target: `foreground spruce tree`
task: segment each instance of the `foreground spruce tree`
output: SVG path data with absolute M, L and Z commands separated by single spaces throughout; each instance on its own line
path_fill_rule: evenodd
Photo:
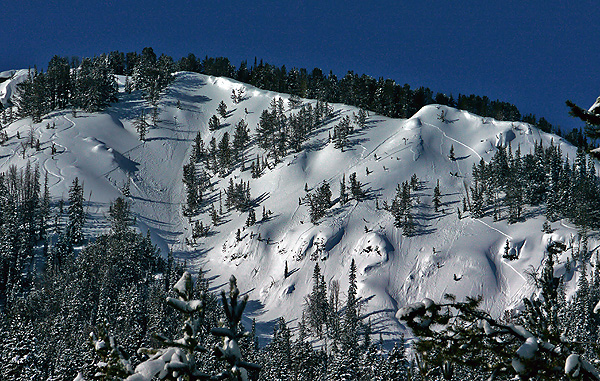
M 136 381 L 157 379 L 179 379 L 183 377 L 188 380 L 236 380 L 243 381 L 248 380 L 248 371 L 258 371 L 260 366 L 242 360 L 238 340 L 249 334 L 240 329 L 241 318 L 247 302 L 247 295 L 240 299 L 235 277 L 231 276 L 229 298 L 222 290 L 222 301 L 226 319 L 222 321 L 222 326 L 213 328 L 210 332 L 215 336 L 223 338 L 221 345 L 215 346 L 213 353 L 217 360 L 224 361 L 226 369 L 215 375 L 203 372 L 196 360 L 196 354 L 208 350 L 202 346 L 200 331 L 203 321 L 205 305 L 202 300 L 193 299 L 193 293 L 194 287 L 191 275 L 186 271 L 179 281 L 174 285 L 173 290 L 178 294 L 177 298 L 167 297 L 168 305 L 180 312 L 185 318 L 182 328 L 182 338 L 173 340 L 161 335 L 156 335 L 157 339 L 165 346 L 160 349 L 140 349 L 139 351 L 150 356 L 148 360 L 144 361 L 135 368 L 135 373 L 126 379 L 130 381 Z

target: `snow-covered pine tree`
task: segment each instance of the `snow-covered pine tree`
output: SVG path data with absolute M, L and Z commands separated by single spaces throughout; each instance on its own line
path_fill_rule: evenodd
M 67 234 L 71 242 L 75 244 L 82 243 L 84 239 L 83 230 L 83 226 L 85 222 L 84 199 L 84 192 L 83 183 L 80 184 L 78 177 L 75 177 L 71 186 L 69 189 L 69 202 L 68 213 Z
M 196 214 L 200 205 L 202 201 L 202 191 L 199 182 L 199 180 L 196 175 L 196 167 L 194 162 L 190 161 L 189 163 L 184 165 L 183 170 L 183 182 L 186 188 L 186 203 L 183 209 L 183 213 L 187 216 L 191 216 Z
M 214 352 L 217 359 L 225 361 L 228 365 L 226 370 L 217 375 L 213 375 L 203 372 L 196 359 L 196 353 L 205 351 L 200 335 L 204 305 L 201 299 L 193 299 L 194 287 L 191 275 L 186 271 L 173 288 L 177 294 L 177 298 L 167 297 L 167 304 L 175 309 L 184 316 L 184 323 L 181 329 L 182 335 L 181 339 L 173 340 L 161 335 L 155 335 L 164 347 L 160 349 L 140 349 L 151 357 L 137 366 L 134 373 L 126 379 L 130 381 L 149 380 L 154 378 L 165 379 L 177 378 L 183 375 L 190 380 L 205 380 L 214 377 L 221 379 L 228 378 L 238 380 L 247 380 L 248 369 L 255 370 L 261 368 L 257 365 L 245 362 L 241 358 L 238 340 L 245 334 L 239 330 L 239 325 L 247 300 L 247 296 L 240 301 L 236 281 L 234 277 L 230 280 L 230 296 L 228 301 L 224 291 L 222 295 L 226 319 L 222 327 L 216 327 L 211 330 L 212 334 L 223 339 L 223 344 L 215 347 Z
M 227 116 L 227 106 L 222 99 L 221 101 L 217 107 L 216 111 L 218 112 L 221 117 L 221 118 L 225 119 Z
M 208 126 L 210 131 L 215 131 L 219 129 L 220 127 L 220 123 L 219 119 L 217 115 L 213 115 L 209 120 Z
M 110 204 L 108 213 L 111 223 L 111 227 L 113 234 L 122 234 L 128 232 L 130 228 L 133 224 L 133 220 L 131 216 L 130 206 L 126 199 L 119 196 L 116 200 Z
M 134 127 L 135 127 L 138 134 L 139 138 L 140 141 L 144 141 L 146 140 L 146 136 L 149 129 L 149 125 L 146 121 L 146 117 L 143 109 L 138 115 L 134 123 Z
M 221 176 L 226 176 L 231 170 L 233 163 L 233 157 L 231 148 L 229 140 L 229 133 L 226 131 L 223 135 L 218 145 L 218 160 L 219 172 Z
M 256 222 L 256 216 L 254 208 L 252 208 L 252 207 L 248 209 L 248 216 L 246 222 L 246 226 L 248 227 L 253 226 Z

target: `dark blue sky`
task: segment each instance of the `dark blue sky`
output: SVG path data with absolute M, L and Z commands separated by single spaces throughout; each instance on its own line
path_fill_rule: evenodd
M 43 68 L 54 54 L 88 56 L 110 51 L 139 51 L 146 46 L 152 46 L 157 53 L 166 53 L 177 59 L 192 52 L 198 56 L 228 56 L 237 67 L 242 58 L 252 62 L 255 56 L 273 64 L 330 70 L 340 76 L 349 70 L 377 77 L 382 76 L 413 87 L 426 86 L 435 91 L 484 95 L 515 103 L 523 113 L 533 113 L 565 128 L 580 127 L 580 123 L 568 116 L 564 101 L 569 98 L 587 109 L 599 95 L 600 33 L 598 1 L 521 0 L 496 2 L 475 0 L 449 1 L 269 1 L 127 0 L 81 1 L 25 0 L 4 2 L 0 10 L 0 71 L 37 65 Z

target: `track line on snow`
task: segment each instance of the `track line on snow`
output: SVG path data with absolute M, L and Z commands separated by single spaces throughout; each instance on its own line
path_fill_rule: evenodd
M 435 128 L 439 130 L 443 135 L 445 137 L 459 144 L 473 152 L 479 159 L 483 159 L 482 158 L 478 152 L 471 147 L 464 143 L 460 141 L 450 137 L 441 129 L 439 127 L 432 124 L 425 122 L 421 122 L 425 125 L 427 125 Z
M 492 226 L 486 223 L 479 219 L 472 219 L 479 222 L 493 230 L 494 230 L 500 233 L 512 241 L 513 237 Z
M 518 271 L 509 263 L 503 260 L 500 261 L 510 268 L 525 281 L 527 281 L 527 279 Z M 518 292 L 524 287 L 522 286 L 519 290 Z

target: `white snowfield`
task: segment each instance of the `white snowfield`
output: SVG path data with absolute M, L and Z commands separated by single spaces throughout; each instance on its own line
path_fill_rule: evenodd
M 36 125 L 28 119 L 16 121 L 6 128 L 10 140 L 0 147 L 0 171 L 6 171 L 11 164 L 22 168 L 28 160 L 48 172 L 53 201 L 68 198 L 68 189 L 76 175 L 84 184 L 88 215 L 87 235 L 97 234 L 108 228 L 103 218 L 110 202 L 119 196 L 126 181 L 130 177 L 130 200 L 139 230 L 149 233 L 164 255 L 170 249 L 194 271 L 203 268 L 216 288 L 226 285 L 231 273 L 236 276 L 241 290 L 249 293 L 250 298 L 245 319 L 256 318 L 260 333 L 271 334 L 273 321 L 281 315 L 294 327 L 300 319 L 306 295 L 311 291 L 313 269 L 317 259 L 327 282 L 338 281 L 344 301 L 351 259 L 355 259 L 358 270 L 358 293 L 364 303 L 360 313 L 372 323 L 374 333 L 383 333 L 385 339 L 393 341 L 405 328 L 395 317 L 399 307 L 428 298 L 438 302 L 446 292 L 461 298 L 483 294 L 483 306 L 498 317 L 505 309 L 519 308 L 521 298 L 535 291 L 524 271 L 540 267 L 545 246 L 551 238 L 568 243 L 577 232 L 567 224 L 553 223 L 554 234 L 542 234 L 543 210 L 526 210 L 531 217 L 526 222 L 508 225 L 506 221 L 494 222 L 490 216 L 476 221 L 467 212 L 460 221 L 457 216 L 474 163 L 492 158 L 499 144 L 509 144 L 527 154 L 537 141 L 560 146 L 564 155 L 574 158 L 576 149 L 562 139 L 520 122 L 501 122 L 439 105 L 426 106 L 408 120 L 392 119 L 370 113 L 365 128 L 350 135 L 350 147 L 341 152 L 328 142 L 329 131 L 345 114 L 350 116 L 359 109 L 341 104 L 334 105 L 335 117 L 327 124 L 316 128 L 300 153 L 290 154 L 260 177 L 252 180 L 249 170 L 242 172 L 239 167 L 226 179 L 210 175 L 215 189 L 203 197 L 219 206 L 219 191 L 227 187 L 230 177 L 250 182 L 251 194 L 256 201 L 257 224 L 245 229 L 246 213 L 226 211 L 219 226 L 211 227 L 212 234 L 192 246 L 185 243 L 191 236 L 191 223 L 181 212 L 186 193 L 182 181 L 182 166 L 189 161 L 194 137 L 199 130 L 207 146 L 212 135 L 219 141 L 226 130 L 233 136 L 234 124 L 245 118 L 253 135 L 261 114 L 275 96 L 288 100 L 288 95 L 265 91 L 231 80 L 181 71 L 160 99 L 159 123 L 151 127 L 145 142 L 139 141 L 133 122 L 142 109 L 149 115 L 150 107 L 139 92 L 119 94 L 119 102 L 99 114 L 78 113 L 76 118 L 68 111 L 53 112 Z M 354 171 L 368 196 L 361 202 L 336 203 L 317 226 L 310 223 L 307 206 L 298 202 L 306 195 L 305 184 L 312 190 L 326 180 L 330 185 L 337 202 L 342 174 L 348 177 Z M 415 174 L 419 179 L 418 204 L 413 208 L 418 228 L 415 237 L 406 238 L 394 226 L 391 214 L 375 207 L 393 199 L 397 185 Z M 222 99 L 231 113 L 223 122 L 224 127 L 211 133 L 207 124 Z M 439 178 L 442 195 L 442 212 L 435 213 L 432 201 L 433 189 Z M 520 259 L 510 262 L 502 259 L 506 239 L 518 254 Z M 231 102 L 231 90 L 245 88 L 247 99 L 238 104 Z M 41 151 L 23 147 L 30 133 L 41 140 Z M 246 152 L 246 169 L 261 151 L 253 142 Z M 15 87 L 12 79 L 0 84 L 0 96 Z M 198 219 L 211 226 L 207 203 Z M 272 213 L 267 221 L 260 221 L 263 206 Z M 447 158 L 452 145 L 457 160 Z M 558 272 L 568 255 L 568 251 L 560 258 Z M 568 278 L 572 289 L 577 277 L 571 274 Z M 291 275 L 283 277 L 286 261 Z M 241 229 L 241 242 L 236 241 L 236 230 Z M 119 77 L 121 91 L 126 78 Z M 445 122 L 437 117 L 444 111 Z

